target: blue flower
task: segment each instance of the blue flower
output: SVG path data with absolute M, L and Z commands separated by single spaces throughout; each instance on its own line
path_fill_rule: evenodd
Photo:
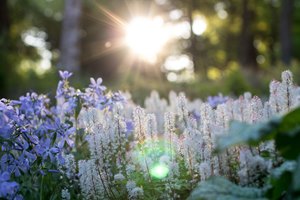
M 58 147 L 61 148 L 63 148 L 65 143 L 67 143 L 69 147 L 73 147 L 74 145 L 74 140 L 69 137 L 74 134 L 76 130 L 74 127 L 72 127 L 67 130 L 65 132 L 61 137 L 61 139 L 58 143 Z
M 201 117 L 200 113 L 198 111 L 194 110 L 191 112 L 191 116 L 198 122 L 200 121 Z
M 20 97 L 18 100 L 12 100 L 0 99 L 0 138 L 1 142 L 0 147 L 1 154 L 0 167 L 0 198 L 17 199 L 22 199 L 22 196 L 16 194 L 19 187 L 18 183 L 9 181 L 9 175 L 14 174 L 14 178 L 20 176 L 24 173 L 32 172 L 33 173 L 44 173 L 44 170 L 50 172 L 56 172 L 55 166 L 58 164 L 63 164 L 65 161 L 62 154 L 72 149 L 74 145 L 73 135 L 76 131 L 74 124 L 74 117 L 75 111 L 79 103 L 85 106 L 102 109 L 113 106 L 117 102 L 124 102 L 125 99 L 120 92 L 116 93 L 104 94 L 106 87 L 102 85 L 102 78 L 96 80 L 92 78 L 89 87 L 82 92 L 69 86 L 68 78 L 73 74 L 66 71 L 58 71 L 61 79 L 58 84 L 56 96 L 58 102 L 57 106 L 50 107 L 50 99 L 45 95 L 39 95 L 33 92 Z M 127 130 L 127 134 L 131 134 L 133 130 L 133 125 L 132 121 L 126 122 Z M 51 164 L 52 170 L 47 169 L 48 164 Z M 63 119 L 60 115 L 63 114 Z
M 58 84 L 56 92 L 56 98 L 60 97 L 64 95 L 64 82 L 63 81 L 59 81 Z
M 26 173 L 27 173 L 28 170 L 30 166 L 29 164 L 29 160 L 27 158 L 26 159 L 24 154 L 21 154 L 18 158 L 13 160 L 13 162 L 10 162 L 10 163 L 7 168 L 7 169 L 10 173 L 14 173 L 17 177 L 21 176 L 21 172 Z
M 19 188 L 19 184 L 15 182 L 10 182 L 10 176 L 9 172 L 6 172 L 6 171 L 0 174 L 0 197 L 4 198 L 8 198 L 14 196 L 16 192 L 17 192 Z
M 222 96 L 224 95 L 220 94 L 217 96 L 209 96 L 207 99 L 208 104 L 213 108 L 215 108 L 220 104 L 221 104 L 225 103 L 228 99 L 228 97 L 224 97 Z
M 60 149 L 56 147 L 52 147 L 51 144 L 50 140 L 48 137 L 45 141 L 41 142 L 40 143 L 40 144 L 35 147 L 35 151 L 39 154 L 38 155 L 42 156 L 43 160 L 48 160 L 46 159 L 50 158 L 50 161 L 53 162 L 55 161 L 55 155 L 60 152 Z
M 124 123 L 126 123 L 126 132 L 125 133 L 127 137 L 129 137 L 133 131 L 134 129 L 134 123 L 130 120 L 128 120 Z
M 90 79 L 91 84 L 88 86 L 96 91 L 102 92 L 107 89 L 106 88 L 106 87 L 100 84 L 102 84 L 102 78 L 98 78 L 96 81 L 94 78 L 90 78 Z
M 66 71 L 59 71 L 59 74 L 62 79 L 66 80 L 73 75 L 71 74 L 73 73 Z
M 125 97 L 120 93 L 122 92 L 118 92 L 114 93 L 110 93 L 105 104 L 105 106 L 109 108 L 109 110 L 113 110 L 112 109 L 115 104 L 115 103 L 119 102 L 124 103 L 126 101 Z

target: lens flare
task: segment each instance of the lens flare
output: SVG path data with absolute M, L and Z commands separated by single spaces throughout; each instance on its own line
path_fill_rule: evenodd
M 151 167 L 150 171 L 150 175 L 155 178 L 160 179 L 164 178 L 168 175 L 169 171 L 169 169 L 167 165 L 159 163 L 160 164 L 157 164 Z
M 136 159 L 134 160 L 146 169 L 147 167 L 149 170 L 149 175 L 154 178 L 160 179 L 164 178 L 168 175 L 169 171 L 169 168 L 167 163 L 169 163 L 171 158 L 175 156 L 175 151 L 172 149 L 170 149 L 170 145 L 164 140 L 159 140 L 161 139 L 153 141 L 154 140 L 147 140 L 142 144 L 137 147 L 136 147 L 134 155 Z

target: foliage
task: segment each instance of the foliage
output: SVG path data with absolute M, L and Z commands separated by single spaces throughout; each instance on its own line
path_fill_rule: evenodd
M 6 197 L 10 199 L 18 199 L 22 196 L 15 194 L 19 187 L 25 197 L 29 198 L 28 195 L 33 198 L 40 195 L 50 194 L 51 190 L 55 191 L 57 185 L 53 182 L 49 181 L 47 190 L 44 185 L 44 180 L 59 180 L 58 169 L 58 165 L 62 165 L 65 161 L 64 154 L 68 154 L 74 146 L 74 140 L 76 129 L 76 109 L 82 105 L 103 109 L 112 106 L 114 102 L 122 100 L 122 97 L 117 93 L 106 95 L 104 93 L 105 87 L 101 85 L 102 79 L 95 80 L 91 78 L 91 83 L 84 93 L 69 86 L 68 78 L 72 75 L 72 73 L 60 71 L 61 80 L 58 85 L 56 98 L 57 102 L 57 106 L 51 106 L 50 100 L 47 96 L 34 93 L 28 93 L 17 100 L 11 100 L 1 99 L 0 104 L 0 125 L 1 163 L 0 167 L 1 177 L 1 197 Z M 31 184 L 37 180 L 41 185 Z M 10 183 L 10 177 L 18 182 L 11 181 Z M 35 193 L 36 189 L 39 193 Z
M 199 199 L 208 200 L 212 199 L 219 200 L 223 199 L 226 200 L 249 200 L 253 199 L 260 200 L 264 200 L 268 198 L 264 198 L 264 191 L 261 189 L 253 188 L 241 187 L 236 185 L 232 183 L 226 179 L 219 177 L 214 177 L 204 182 L 200 182 L 199 184 L 194 190 L 189 197 L 188 200 L 201 200 Z
M 160 90 L 165 98 L 171 88 L 177 91 L 185 90 L 188 96 L 205 98 L 210 95 L 216 95 L 220 92 L 227 95 L 241 95 L 245 90 L 261 95 L 265 95 L 267 91 L 267 86 L 270 80 L 278 75 L 274 73 L 281 64 L 279 47 L 281 46 L 278 33 L 281 5 L 280 1 L 252 1 L 248 6 L 252 12 L 249 25 L 253 38 L 246 44 L 240 41 L 242 17 L 244 14 L 242 10 L 244 1 L 230 0 L 224 1 L 192 0 L 191 2 L 174 0 L 169 2 L 149 0 L 144 2 L 133 2 L 125 3 L 118 0 L 99 1 L 83 1 L 83 7 L 81 48 L 82 46 L 81 65 L 82 72 L 104 77 L 105 84 L 108 81 L 120 83 L 115 88 L 120 89 L 125 85 L 133 94 L 134 100 L 142 101 L 152 89 Z M 55 0 L 49 1 L 25 0 L 21 2 L 14 0 L 3 0 L 7 5 L 1 4 L 2 21 L 0 27 L 0 91 L 2 96 L 8 98 L 16 98 L 22 94 L 30 88 L 37 92 L 47 93 L 56 84 L 55 67 L 57 65 L 63 12 L 63 1 Z M 170 84 L 165 81 L 152 88 L 146 84 L 151 81 L 151 87 L 157 79 L 146 80 L 142 79 L 134 84 L 129 80 L 134 79 L 129 74 L 127 82 L 119 82 L 125 75 L 124 71 L 144 71 L 137 65 L 144 65 L 137 61 L 121 62 L 129 57 L 127 47 L 115 48 L 120 44 L 113 44 L 111 48 L 107 48 L 105 44 L 120 40 L 122 29 L 98 7 L 104 8 L 126 23 L 135 15 L 147 15 L 149 8 L 154 8 L 149 17 L 162 16 L 166 23 L 182 26 L 192 22 L 193 17 L 203 16 L 208 23 L 207 30 L 201 35 L 194 35 L 191 30 L 192 37 L 180 37 L 166 46 L 165 51 L 157 64 L 147 66 L 149 74 L 154 71 L 163 76 L 160 71 L 167 56 L 181 54 L 192 55 L 194 64 L 195 80 L 190 83 L 176 83 L 169 86 L 164 86 Z M 41 70 L 37 63 L 40 59 L 39 50 L 35 47 L 24 43 L 23 33 L 32 29 L 40 30 L 44 34 L 48 49 L 52 54 L 52 69 L 43 75 L 37 71 Z M 245 81 L 248 71 L 242 73 L 237 70 L 229 73 L 233 65 L 239 69 L 243 66 L 239 64 L 241 49 L 237 48 L 239 44 L 245 46 L 255 46 L 255 54 L 253 62 L 258 63 L 260 69 L 255 72 L 255 76 L 249 77 Z M 294 2 L 294 14 L 291 23 L 292 27 L 293 61 L 289 66 L 296 65 L 299 60 L 299 45 L 299 3 Z M 216 82 L 204 80 L 203 79 L 212 69 L 216 69 L 218 74 Z M 179 19 L 171 19 L 172 14 L 179 12 Z M 127 5 L 131 9 L 126 9 Z
M 2 99 L 0 105 L 0 140 L 1 144 L 0 187 L 1 198 L 12 199 L 59 199 L 147 199 L 185 199 L 190 195 L 189 199 L 261 199 L 296 198 L 299 194 L 299 150 L 296 142 L 299 137 L 299 88 L 293 84 L 292 72 L 286 70 L 282 74 L 282 81 L 271 81 L 270 86 L 270 97 L 264 104 L 261 99 L 246 93 L 238 99 L 234 99 L 220 95 L 208 98 L 206 102 L 199 99 L 190 102 L 183 93 L 170 92 L 168 101 L 159 97 L 155 91 L 145 100 L 143 108 L 130 101 L 130 94 L 105 92 L 106 88 L 102 84 L 102 79 L 90 79 L 90 84 L 83 92 L 70 86 L 69 79 L 72 74 L 66 71 L 60 71 L 61 79 L 58 84 L 56 95 L 56 105 L 53 105 L 47 96 L 30 93 L 15 100 Z M 238 121 L 230 124 L 232 120 Z
M 295 109 L 283 117 L 279 118 L 277 117 L 266 122 L 256 124 L 252 125 L 246 123 L 236 122 L 232 122 L 229 131 L 232 134 L 221 137 L 218 146 L 219 150 L 223 150 L 233 145 L 244 143 L 245 144 L 256 145 L 267 140 L 274 139 L 275 143 L 277 149 L 285 159 L 289 159 L 293 160 L 297 159 L 300 152 L 297 142 L 300 136 L 300 108 Z
M 230 134 L 221 136 L 217 144 L 217 151 L 221 152 L 233 146 L 242 145 L 250 145 L 258 148 L 263 143 L 270 140 L 275 142 L 276 150 L 279 154 L 275 157 L 269 154 L 266 156 L 275 160 L 274 164 L 277 165 L 270 172 L 264 185 L 262 186 L 265 190 L 263 197 L 270 199 L 294 199 L 299 198 L 299 169 L 300 165 L 299 161 L 300 155 L 299 147 L 300 131 L 300 108 L 296 108 L 283 116 L 277 116 L 267 121 L 254 124 L 250 124 L 236 121 L 232 122 L 228 131 Z M 212 184 L 212 187 L 217 187 L 220 185 L 218 182 L 208 181 L 200 183 L 199 187 L 192 193 L 191 198 L 205 199 L 208 196 L 204 192 L 208 184 Z M 222 194 L 216 191 L 217 195 L 211 199 L 222 198 Z M 236 185 L 231 185 L 230 189 L 237 187 Z M 264 155 L 262 151 L 260 155 Z M 256 187 L 253 191 L 257 190 Z M 278 156 L 281 158 L 275 158 Z

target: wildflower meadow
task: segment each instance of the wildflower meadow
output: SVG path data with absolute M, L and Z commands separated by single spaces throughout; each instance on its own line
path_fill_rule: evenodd
M 210 97 L 206 100 L 196 99 L 190 100 L 182 93 L 169 92 L 169 99 L 160 98 L 158 92 L 154 91 L 145 99 L 144 105 L 137 105 L 130 99 L 130 94 L 122 91 L 112 92 L 102 85 L 102 79 L 91 78 L 88 87 L 84 89 L 77 89 L 71 86 L 71 72 L 59 71 L 60 78 L 54 99 L 44 94 L 28 93 L 16 100 L 0 99 L 0 199 L 19 200 L 23 199 L 42 200 L 50 199 L 125 200 L 165 200 L 236 199 L 240 200 L 261 199 L 300 199 L 300 107 L 300 88 L 293 83 L 293 74 L 289 71 L 282 72 L 281 81 L 274 80 L 270 84 L 270 93 L 261 98 L 248 92 L 237 98 L 220 95 Z

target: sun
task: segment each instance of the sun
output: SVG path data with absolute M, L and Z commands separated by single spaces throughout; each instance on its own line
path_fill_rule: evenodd
M 156 17 L 152 19 L 144 17 L 136 17 L 126 25 L 126 30 L 125 43 L 136 55 L 145 60 L 149 62 L 155 62 L 157 56 L 160 52 L 168 40 L 168 33 L 164 25 L 163 19 L 160 17 Z

